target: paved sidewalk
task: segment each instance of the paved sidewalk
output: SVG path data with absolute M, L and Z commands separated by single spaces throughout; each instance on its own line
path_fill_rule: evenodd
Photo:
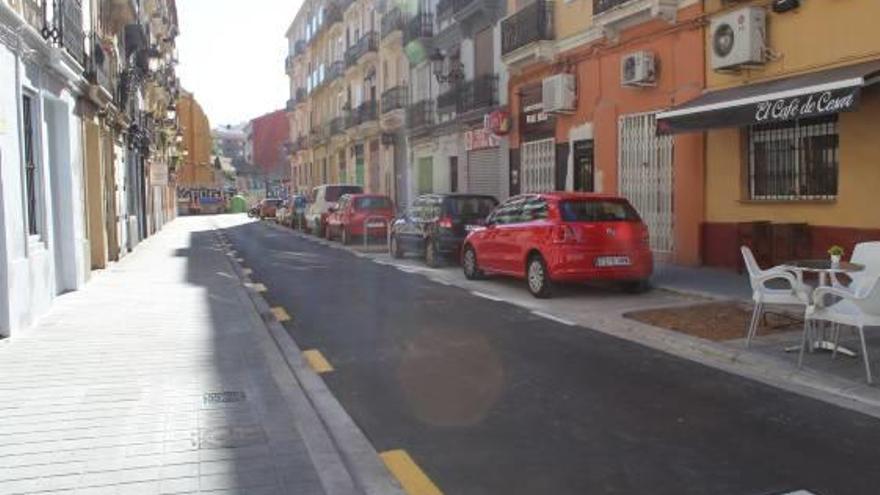
M 351 483 L 328 436 L 301 412 L 315 413 L 296 385 L 278 350 L 267 336 L 264 326 L 218 243 L 209 218 L 191 217 L 176 220 L 119 263 L 97 275 L 83 290 L 59 297 L 49 314 L 34 327 L 0 344 L 0 494 L 44 492 L 74 494 L 245 493 L 252 495 L 283 493 L 297 494 L 354 493 Z

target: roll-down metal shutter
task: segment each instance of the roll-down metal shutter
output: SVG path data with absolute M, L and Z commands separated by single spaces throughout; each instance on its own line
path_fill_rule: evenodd
M 500 154 L 500 148 L 491 148 L 487 149 L 468 151 L 468 187 L 467 192 L 475 194 L 485 194 L 500 198 L 501 194 L 502 176 Z

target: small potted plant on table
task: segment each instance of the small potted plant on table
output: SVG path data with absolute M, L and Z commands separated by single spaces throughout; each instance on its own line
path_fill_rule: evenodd
M 838 245 L 833 245 L 828 249 L 828 253 L 830 256 L 832 264 L 837 265 L 841 262 L 842 257 L 844 253 L 844 249 Z

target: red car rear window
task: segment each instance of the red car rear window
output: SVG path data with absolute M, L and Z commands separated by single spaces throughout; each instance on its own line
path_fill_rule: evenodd
M 361 197 L 355 199 L 355 204 L 354 206 L 356 210 L 383 210 L 392 209 L 391 201 L 387 198 L 381 197 Z
M 640 217 L 633 207 L 628 202 L 621 200 L 566 200 L 560 202 L 559 207 L 560 213 L 563 220 L 569 222 L 597 222 L 620 221 L 641 221 Z

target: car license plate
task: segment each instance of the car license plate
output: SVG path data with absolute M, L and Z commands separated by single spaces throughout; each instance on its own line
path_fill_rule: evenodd
M 595 263 L 596 267 L 609 267 L 626 266 L 630 266 L 631 264 L 630 258 L 626 256 L 604 256 L 596 258 Z
M 467 232 L 471 232 L 476 230 L 480 228 L 480 226 L 478 225 L 467 225 L 466 224 L 465 229 Z
M 378 228 L 385 227 L 385 224 L 381 222 L 370 222 L 372 223 L 367 223 L 366 226 L 368 228 Z

